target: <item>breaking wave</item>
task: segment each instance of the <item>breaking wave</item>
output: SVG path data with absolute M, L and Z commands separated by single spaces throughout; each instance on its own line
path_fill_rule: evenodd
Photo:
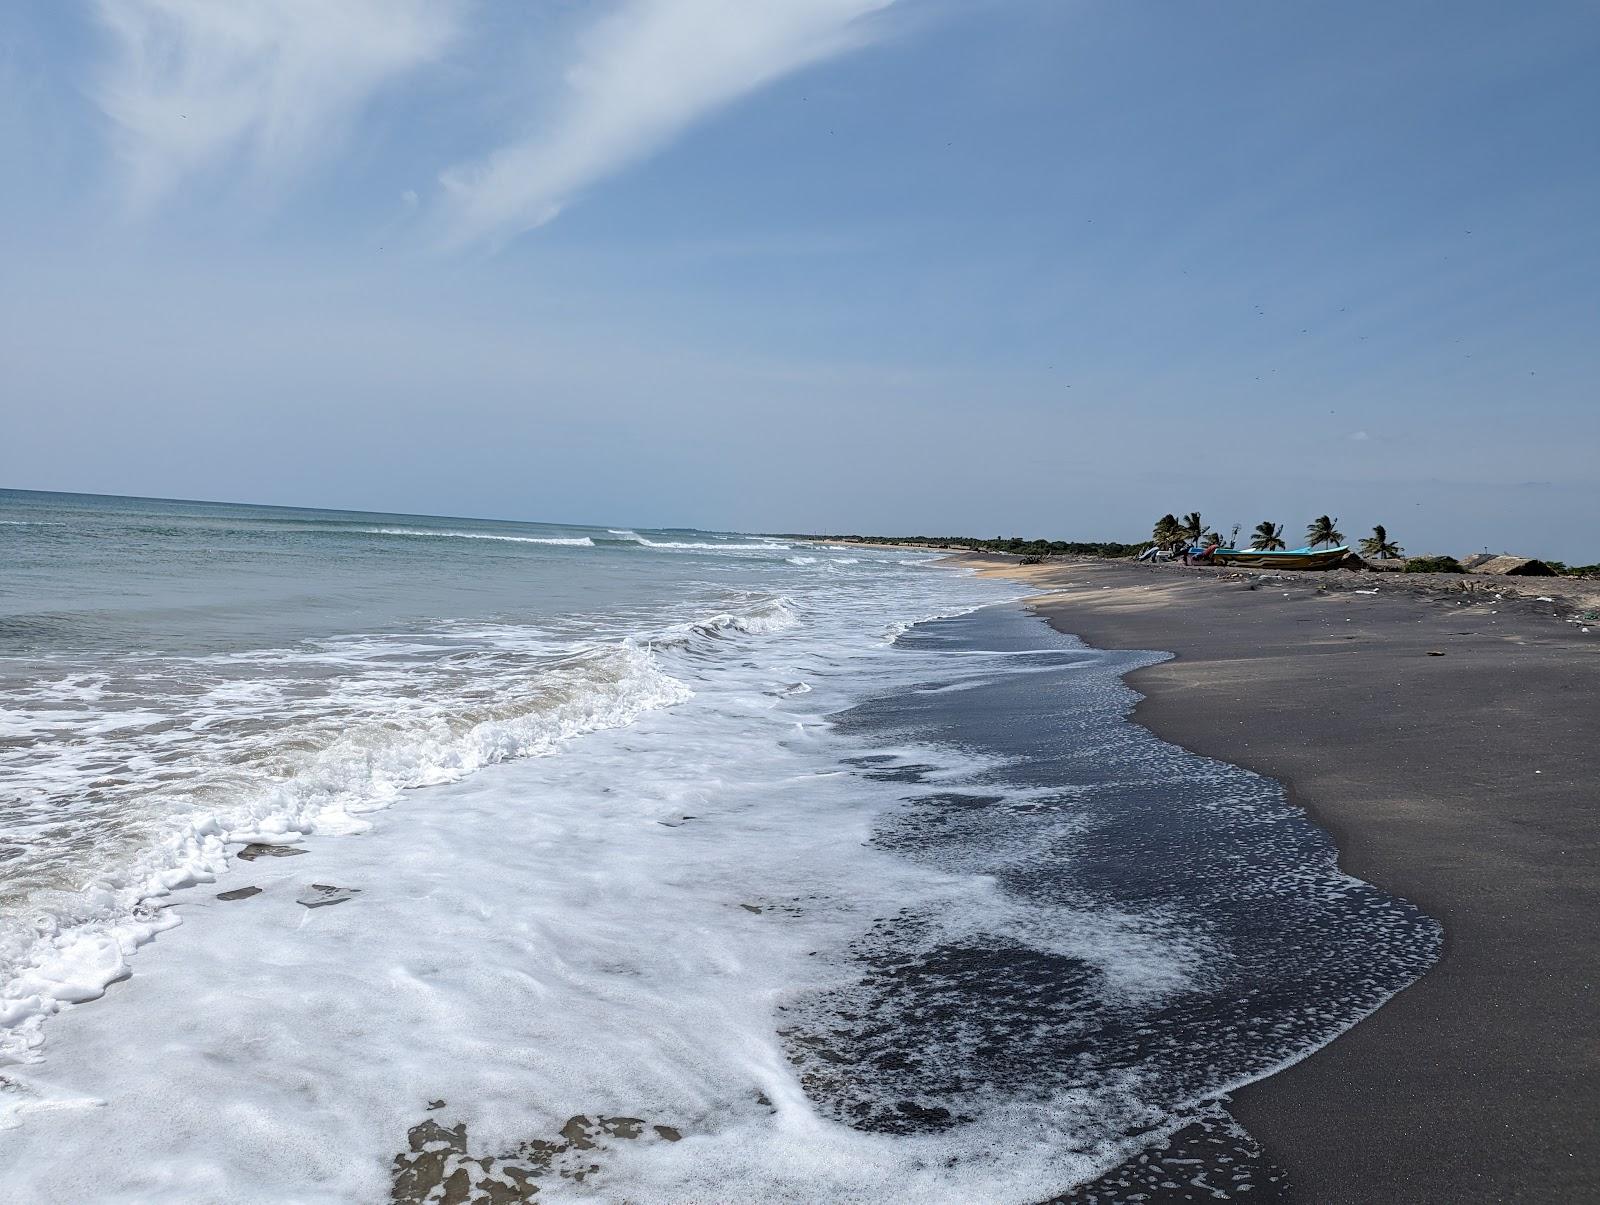
M 363 528 L 359 530 L 365 534 L 483 540 L 558 546 L 593 547 L 595 542 L 589 537 L 537 537 L 490 533 L 410 528 Z
M 770 541 L 758 542 L 712 541 L 658 541 L 647 538 L 627 529 L 607 529 L 622 542 L 636 543 L 647 548 L 701 551 L 781 551 L 790 548 L 789 544 Z
M 149 821 L 124 835 L 136 852 L 101 851 L 98 865 L 76 875 L 82 890 L 40 890 L 30 894 L 31 913 L 0 920 L 0 1065 L 37 1059 L 47 1019 L 69 1005 L 95 999 L 128 973 L 133 951 L 179 921 L 160 902 L 179 889 L 216 880 L 230 866 L 230 844 L 294 845 L 313 835 L 355 834 L 370 827 L 366 814 L 389 807 L 410 789 L 453 782 L 495 763 L 550 754 L 577 735 L 631 725 L 642 714 L 686 701 L 695 692 L 661 663 L 656 653 L 699 643 L 701 656 L 731 637 L 784 631 L 800 622 L 791 599 L 753 599 L 746 613 L 723 612 L 615 643 L 557 651 L 546 636 L 514 629 L 451 629 L 432 638 L 361 637 L 305 648 L 200 658 L 188 672 L 197 685 L 182 696 L 193 713 L 103 712 L 103 682 L 76 677 L 47 683 L 50 694 L 17 711 L 12 736 L 32 743 L 37 780 L 11 834 L 25 854 L 30 840 L 41 850 L 85 801 L 60 792 L 75 781 L 75 740 L 59 741 L 63 725 L 81 722 L 149 776 L 117 796 L 119 811 L 141 810 Z M 308 706 L 286 705 L 286 690 L 332 670 L 331 693 Z M 209 756 L 166 739 L 214 724 Z M 102 830 L 109 798 L 90 792 L 88 822 Z

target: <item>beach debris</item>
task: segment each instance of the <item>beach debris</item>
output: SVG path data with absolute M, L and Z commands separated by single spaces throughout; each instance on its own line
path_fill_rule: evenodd
M 538 1180 L 553 1176 L 580 1184 L 602 1169 L 600 1161 L 617 1142 L 680 1142 L 684 1134 L 674 1126 L 651 1123 L 642 1118 L 575 1115 L 561 1126 L 558 1139 L 531 1139 L 504 1153 L 484 1154 L 472 1152 L 465 1122 L 448 1127 L 428 1118 L 407 1131 L 408 1150 L 397 1155 L 392 1163 L 391 1201 L 403 1204 L 487 1202 L 496 1205 L 542 1200 Z
M 1554 598 L 1550 596 L 1538 596 L 1535 601 L 1547 602 L 1551 603 L 1556 602 Z
M 302 848 L 286 845 L 280 845 L 252 842 L 244 847 L 236 856 L 242 860 L 251 861 L 263 857 L 285 857 L 301 855 L 308 852 Z
M 1376 589 L 1369 589 L 1367 590 L 1357 590 L 1353 593 L 1364 595 L 1376 595 L 1380 592 Z
M 249 886 L 219 893 L 216 898 L 223 901 L 233 901 L 245 899 L 261 893 L 262 889 L 256 886 Z
M 347 888 L 331 885 L 314 883 L 297 898 L 297 902 L 309 909 L 329 906 L 347 901 L 359 893 L 359 889 Z
M 1438 650 L 1429 650 L 1426 655 L 1433 657 L 1441 657 L 1446 655 L 1444 651 Z

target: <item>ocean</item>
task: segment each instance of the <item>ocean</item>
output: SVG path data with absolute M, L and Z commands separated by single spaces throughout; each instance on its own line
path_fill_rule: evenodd
M 951 570 L 926 553 L 677 529 L 525 523 L 7 491 L 0 506 L 0 1198 L 39 1201 L 519 1201 L 1016 1201 L 1158 1198 L 1181 1164 L 1185 1184 L 1270 1191 L 1276 1176 L 1222 1111 L 1224 1093 L 1316 1050 L 1421 974 L 1438 954 L 1439 926 L 1414 907 L 1338 872 L 1333 844 L 1268 780 L 1165 744 L 1127 719 L 1136 697 L 1120 676 L 1164 654 L 1101 652 L 1051 630 L 1020 603 L 1020 585 Z

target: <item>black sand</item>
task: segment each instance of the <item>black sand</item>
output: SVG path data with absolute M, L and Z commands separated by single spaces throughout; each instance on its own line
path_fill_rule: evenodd
M 1052 623 L 1098 647 L 1171 650 L 1178 659 L 1137 671 L 1130 682 L 1146 696 L 1135 717 L 1167 740 L 1279 779 L 1335 838 L 1346 870 L 1420 905 L 1446 925 L 1446 950 L 1436 968 L 1351 1031 L 1308 1059 L 1237 1094 L 1233 1111 L 1288 1176 L 1293 1199 L 1322 1202 L 1600 1201 L 1600 693 L 1600 630 L 1585 636 L 1546 607 L 1412 595 L 1391 575 L 1371 575 L 1377 596 L 1319 590 L 1313 581 L 1248 583 L 1175 567 L 1070 563 L 1020 570 L 1043 588 L 1070 587 L 1039 606 Z

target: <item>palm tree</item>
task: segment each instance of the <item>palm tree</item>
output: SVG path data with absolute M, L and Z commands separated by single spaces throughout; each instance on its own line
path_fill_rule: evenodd
M 1287 546 L 1282 537 L 1283 528 L 1281 524 L 1275 524 L 1270 521 L 1262 521 L 1256 528 L 1253 534 L 1251 549 L 1263 551 L 1282 550 Z
M 1155 524 L 1152 533 L 1152 541 L 1159 547 L 1165 548 L 1180 541 L 1184 537 L 1181 525 L 1174 515 L 1169 513 L 1162 516 Z
M 1382 524 L 1374 526 L 1372 536 L 1363 538 L 1360 543 L 1360 551 L 1363 555 L 1376 559 L 1390 559 L 1402 557 L 1405 551 L 1396 542 L 1389 540 L 1386 528 Z
M 1189 512 L 1180 523 L 1180 530 L 1187 541 L 1191 544 L 1198 544 L 1206 533 L 1206 529 L 1202 518 L 1199 512 Z
M 1344 535 L 1336 529 L 1338 520 L 1325 514 L 1313 521 L 1307 528 L 1307 538 L 1309 546 L 1314 547 L 1322 544 L 1337 545 L 1344 541 Z

